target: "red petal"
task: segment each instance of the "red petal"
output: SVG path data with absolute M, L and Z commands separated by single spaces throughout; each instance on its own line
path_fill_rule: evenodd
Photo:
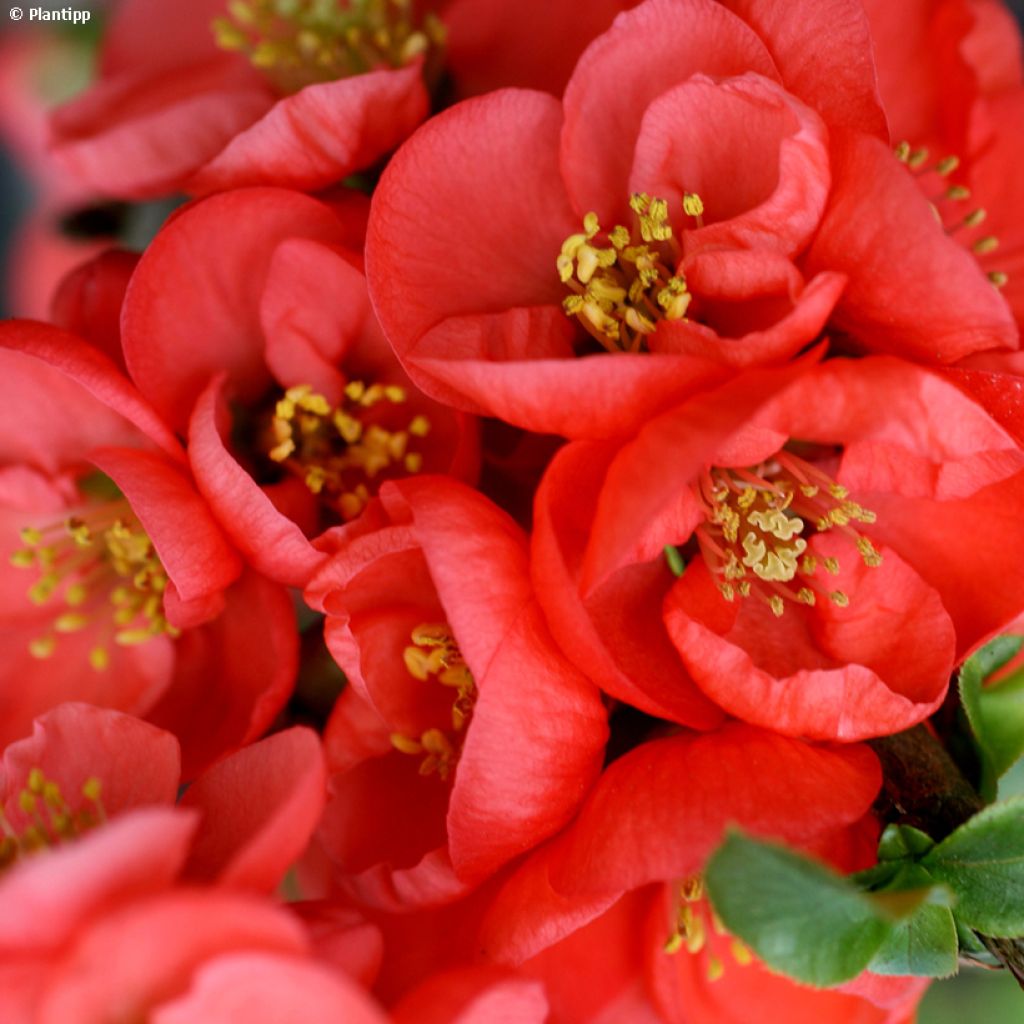
M 36 719 L 31 737 L 8 746 L 3 757 L 3 787 L 7 794 L 5 812 L 8 820 L 17 828 L 28 823 L 18 804 L 18 793 L 27 786 L 30 771 L 40 769 L 48 779 L 58 785 L 65 800 L 75 812 L 82 807 L 82 785 L 92 777 L 100 779 L 102 806 L 108 816 L 133 808 L 153 804 L 171 806 L 176 802 L 180 775 L 180 749 L 175 737 L 134 717 L 84 704 L 66 703 Z
M 243 1020 L 247 1024 L 279 1024 L 283 1021 L 301 1021 L 308 1024 L 387 1024 L 386 1016 L 359 987 L 343 975 L 329 970 L 319 963 L 270 953 L 234 952 L 214 958 L 200 967 L 187 993 L 156 1008 L 149 1019 L 155 1024 L 235 1024 Z
M 223 371 L 242 402 L 256 400 L 268 383 L 258 308 L 275 248 L 287 238 L 300 237 L 330 243 L 341 233 L 336 218 L 327 208 L 306 196 L 281 190 L 252 189 L 215 196 L 186 209 L 165 226 L 145 252 L 128 289 L 122 323 L 125 358 L 135 382 L 176 429 L 184 431 L 196 397 L 217 373 Z
M 49 633 L 54 610 L 44 609 L 42 615 L 33 620 L 5 624 L 0 634 L 0 649 L 4 654 L 0 668 L 0 745 L 22 738 L 30 731 L 33 719 L 58 705 L 68 701 L 78 701 L 144 716 L 169 688 L 174 670 L 175 648 L 167 636 L 156 636 L 144 644 L 127 647 L 110 643 L 109 619 L 96 618 L 84 629 L 75 633 L 60 635 L 51 659 L 39 660 L 29 653 L 29 642 Z M 89 663 L 90 652 L 97 646 L 105 647 L 110 657 L 106 670 L 98 671 Z
M 138 262 L 138 254 L 118 249 L 108 249 L 91 260 L 77 267 L 64 277 L 53 299 L 50 318 L 58 326 L 86 340 L 110 358 L 121 372 L 125 370 L 120 338 L 120 313 L 128 282 Z
M 180 469 L 158 454 L 125 449 L 104 448 L 91 453 L 91 460 L 114 481 L 127 498 L 141 525 L 152 541 L 162 564 L 182 600 L 187 601 L 224 589 L 237 579 L 242 570 L 242 563 L 211 514 L 209 508 Z
M 561 165 L 568 191 L 578 214 L 594 209 L 604 224 L 614 222 L 629 199 L 629 169 L 645 112 L 656 97 L 699 72 L 719 79 L 752 71 L 775 80 L 779 76 L 762 41 L 738 18 L 713 0 L 695 0 L 683 6 L 670 0 L 651 0 L 618 17 L 610 31 L 597 39 L 582 56 L 567 87 L 564 98 L 565 122 L 561 143 Z
M 550 1020 L 548 1003 L 541 983 L 495 967 L 477 965 L 435 975 L 404 998 L 393 1010 L 393 1024 L 514 1024 L 542 1024 Z
M 188 788 L 181 805 L 201 810 L 204 822 L 185 869 L 186 878 L 272 892 L 308 843 L 325 804 L 326 769 L 317 735 L 307 728 L 292 728 L 247 747 L 208 770 Z
M 660 585 L 655 572 L 626 578 L 629 589 L 621 588 L 598 606 L 607 612 L 595 619 L 593 606 L 580 595 L 579 574 L 591 528 L 591 518 L 612 452 L 608 446 L 579 443 L 564 448 L 553 460 L 537 493 L 531 567 L 537 595 L 553 634 L 569 658 L 610 694 L 657 716 L 699 728 L 717 726 L 722 715 L 700 692 L 687 677 L 661 626 L 658 608 L 670 578 L 666 569 Z
M 226 449 L 220 428 L 218 412 L 227 413 L 220 401 L 220 379 L 211 382 L 197 400 L 190 425 L 189 454 L 197 485 L 225 531 L 250 564 L 269 577 L 287 585 L 303 586 L 324 558 L 311 545 L 297 524 L 277 509 L 271 499 Z
M 5 874 L 0 890 L 5 910 L 0 921 L 0 951 L 13 960 L 29 951 L 59 953 L 83 921 L 115 902 L 157 892 L 170 886 L 184 862 L 198 821 L 193 814 L 170 808 L 145 808 L 128 813 L 69 844 L 34 858 Z
M 278 383 L 285 388 L 308 383 L 334 406 L 340 401 L 347 378 L 340 366 L 372 319 L 365 278 L 352 262 L 352 254 L 307 239 L 289 239 L 279 245 L 274 253 L 260 305 L 260 317 L 266 339 L 265 360 Z M 323 302 L 324 294 L 333 297 L 330 303 Z
M 644 114 L 629 180 L 629 193 L 643 192 L 666 199 L 672 210 L 680 210 L 685 192 L 699 193 L 704 205 L 704 227 L 683 232 L 682 244 L 688 257 L 694 251 L 743 248 L 794 255 L 801 251 L 818 226 L 830 185 L 826 128 L 815 112 L 794 100 L 778 85 L 753 73 L 718 81 L 699 73 L 653 100 Z
M 89 449 L 102 445 L 160 445 L 173 459 L 182 460 L 181 448 L 162 421 L 106 357 L 77 338 L 51 326 L 27 321 L 10 321 L 0 325 L 0 358 L 4 365 L 3 375 L 8 385 L 1 415 L 11 418 L 0 421 L 0 457 L 9 462 L 34 462 L 51 473 L 82 461 Z
M 421 336 L 446 318 L 471 313 L 487 314 L 513 308 L 561 301 L 563 291 L 553 264 L 564 239 L 579 226 L 567 202 L 557 170 L 557 143 L 561 122 L 561 107 L 550 95 L 506 90 L 457 105 L 424 125 L 392 159 L 375 193 L 368 230 L 366 260 L 371 294 L 381 324 L 413 379 L 417 380 L 415 350 Z M 465 168 L 465 173 L 453 177 L 453 168 Z
M 175 642 L 176 660 L 174 682 L 147 718 L 174 733 L 182 743 L 183 777 L 190 780 L 212 761 L 256 738 L 266 730 L 292 692 L 297 668 L 298 642 L 292 602 L 284 589 L 249 571 L 226 592 L 226 611 L 214 622 L 186 632 Z M 202 716 L 195 713 L 197 706 L 204 709 Z
M 877 760 L 866 746 L 813 746 L 745 725 L 731 724 L 716 732 L 646 742 L 610 765 L 567 833 L 554 883 L 569 897 L 625 892 L 648 882 L 686 878 L 698 873 L 730 823 L 755 834 L 800 844 L 859 819 L 869 809 L 881 782 Z
M 224 14 L 223 0 L 191 0 L 187 6 L 169 5 L 161 0 L 122 0 L 112 12 L 104 33 L 101 56 L 101 70 L 104 77 L 143 67 L 169 66 L 223 53 L 218 47 L 210 26 L 213 19 Z
M 233 137 L 223 150 L 197 172 L 186 184 L 187 191 L 198 194 L 256 185 L 273 185 L 311 192 L 337 182 L 354 171 L 365 168 L 403 141 L 428 114 L 428 99 L 419 61 L 402 68 L 379 70 L 308 87 L 277 102 L 259 121 Z
M 513 7 L 502 0 L 454 0 L 444 5 L 441 15 L 447 31 L 445 61 L 453 76 L 460 96 L 476 95 L 509 86 L 543 90 L 560 96 L 580 55 L 589 42 L 608 28 L 616 14 L 636 0 L 591 0 L 587 4 L 553 3 L 548 0 L 519 0 Z
M 848 284 L 833 318 L 836 326 L 850 334 L 863 347 L 919 360 L 951 362 L 987 348 L 1017 348 L 1018 331 L 1006 303 L 979 268 L 975 256 L 946 235 L 912 177 L 883 143 L 867 137 L 846 137 L 833 141 L 833 197 L 808 257 L 809 273 L 827 269 L 847 274 Z
M 116 1011 L 124 1019 L 148 1019 L 151 1010 L 187 987 L 190 977 L 203 963 L 226 953 L 263 950 L 294 954 L 306 954 L 307 940 L 298 922 L 284 910 L 268 902 L 211 888 L 206 890 L 180 889 L 112 907 L 84 928 L 65 952 L 59 967 L 51 975 L 38 1011 L 40 1024 L 110 1019 Z
M 859 0 L 817 0 L 809 5 L 772 4 L 757 0 L 723 0 L 724 4 L 747 22 L 767 45 L 787 90 L 818 111 L 830 125 L 853 129 L 886 138 L 886 121 L 877 93 L 870 27 Z
M 866 568 L 851 543 L 820 533 L 810 547 L 820 558 L 830 555 L 839 559 L 842 573 L 825 584 L 847 594 L 850 606 L 840 609 L 820 593 L 814 608 L 791 605 L 779 619 L 757 595 L 729 607 L 702 562 L 691 564 L 666 599 L 665 625 L 693 679 L 708 696 L 732 715 L 786 735 L 849 741 L 906 730 L 932 713 L 943 699 L 954 664 L 955 637 L 952 624 L 937 593 L 888 549 L 880 567 Z
M 136 70 L 102 81 L 55 111 L 51 123 L 55 155 L 64 168 L 102 194 L 137 199 L 164 194 L 180 187 L 196 169 L 216 155 L 236 135 L 262 116 L 273 103 L 271 92 L 259 73 L 224 54 L 164 71 Z

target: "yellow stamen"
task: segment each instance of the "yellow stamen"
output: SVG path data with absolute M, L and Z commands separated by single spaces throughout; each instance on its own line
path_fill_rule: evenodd
M 810 526 L 819 533 L 837 529 L 852 541 L 866 566 L 873 568 L 881 564 L 882 558 L 869 539 L 858 533 L 852 524 L 872 524 L 876 515 L 849 498 L 849 491 L 815 468 L 787 452 L 780 452 L 774 459 L 752 470 L 709 470 L 696 489 L 707 511 L 707 521 L 695 530 L 706 562 L 718 578 L 718 588 L 727 602 L 757 592 L 777 617 L 784 614 L 787 601 L 814 607 L 820 593 L 838 604 L 845 599 L 820 588 L 813 578 L 819 566 L 827 573 L 835 576 L 841 569 L 836 557 L 817 558 L 807 553 L 805 534 Z
M 391 734 L 391 744 L 402 753 L 419 756 L 425 754 L 419 768 L 421 775 L 437 774 L 446 781 L 456 766 L 461 748 L 463 735 L 471 717 L 476 698 L 475 682 L 447 624 L 420 624 L 411 633 L 412 644 L 403 650 L 403 660 L 407 670 L 413 678 L 423 682 L 436 681 L 456 691 L 451 711 L 451 731 L 435 727 L 427 728 L 417 739 L 399 733 Z
M 266 73 L 282 92 L 291 93 L 311 84 L 339 79 L 381 68 L 399 68 L 423 56 L 428 82 L 438 78 L 445 39 L 445 28 L 432 12 L 419 17 L 411 0 L 253 0 L 231 0 L 226 5 L 226 16 L 216 18 L 210 25 L 217 45 L 222 49 L 245 54 L 253 65 Z
M 620 224 L 605 233 L 595 212 L 589 212 L 583 219 L 584 231 L 567 236 L 554 263 L 560 279 L 572 293 L 563 300 L 564 313 L 575 318 L 606 350 L 639 352 L 646 347 L 646 338 L 656 331 L 660 320 L 685 320 L 692 298 L 684 277 L 675 271 L 678 252 L 669 218 L 668 201 L 637 192 L 628 202 L 635 219 L 635 229 Z M 686 194 L 683 203 L 684 212 L 701 220 L 703 205 L 698 195 Z
M 372 481 L 383 475 L 401 475 L 419 472 L 423 465 L 423 453 L 409 450 L 412 443 L 430 434 L 430 422 L 423 414 L 415 414 L 402 429 L 389 429 L 384 422 L 394 418 L 394 409 L 408 401 L 407 389 L 398 385 L 351 381 L 345 386 L 343 403 L 336 408 L 308 385 L 291 386 L 275 405 L 264 449 L 270 459 L 304 481 L 306 487 L 347 520 L 359 515 L 371 496 L 364 481 Z

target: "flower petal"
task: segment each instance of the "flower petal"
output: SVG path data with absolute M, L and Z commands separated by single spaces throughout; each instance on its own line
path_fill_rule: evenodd
M 428 99 L 419 61 L 405 67 L 373 71 L 311 86 L 279 100 L 259 121 L 234 136 L 222 151 L 197 171 L 185 186 L 194 195 L 249 186 L 274 185 L 310 192 L 331 185 L 354 171 L 365 168 L 403 141 L 428 114 Z

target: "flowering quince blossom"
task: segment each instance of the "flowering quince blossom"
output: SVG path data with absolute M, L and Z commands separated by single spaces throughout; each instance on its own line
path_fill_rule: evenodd
M 67 699 L 85 700 L 146 716 L 174 731 L 185 745 L 188 776 L 214 758 L 261 735 L 289 695 L 296 671 L 297 641 L 293 610 L 284 590 L 246 568 L 191 481 L 184 452 L 157 414 L 103 355 L 72 336 L 47 325 L 15 321 L 0 326 L 0 359 L 4 365 L 3 538 L 3 666 L 0 675 L 1 737 L 8 741 L 22 735 L 35 715 Z M 190 710 L 198 694 L 216 695 L 216 703 L 200 718 Z
M 683 733 L 642 742 L 605 770 L 572 825 L 496 881 L 482 902 L 477 895 L 451 906 L 385 923 L 385 975 L 377 985 L 387 1003 L 446 967 L 446 957 L 479 955 L 515 966 L 520 975 L 543 981 L 554 1022 L 592 1021 L 747 1022 L 760 1001 L 768 999 L 782 1020 L 899 1024 L 909 1020 L 924 986 L 918 979 L 874 979 L 856 992 L 814 991 L 771 974 L 715 920 L 701 894 L 699 872 L 727 821 L 804 846 L 847 869 L 870 862 L 877 826 L 863 817 L 877 789 L 880 772 L 871 751 L 859 746 L 814 746 L 734 723 L 711 734 Z M 408 953 L 421 933 L 445 935 L 445 942 L 431 948 L 432 961 Z
M 581 57 L 561 103 L 536 92 L 502 91 L 459 105 L 426 124 L 390 162 L 374 199 L 366 252 L 371 291 L 385 331 L 414 380 L 443 400 L 537 430 L 597 438 L 630 429 L 724 367 L 785 360 L 815 338 L 831 316 L 857 345 L 949 361 L 986 347 L 1016 347 L 1017 335 L 1008 308 L 969 253 L 942 232 L 916 184 L 887 146 L 870 63 L 866 61 L 867 21 L 855 2 L 806 5 L 650 0 L 622 16 Z M 874 182 L 887 181 L 881 200 L 894 206 L 880 218 Z M 933 283 L 956 277 L 956 301 Z M 907 251 L 892 224 L 921 241 Z M 843 66 L 845 90 L 835 91 L 835 67 Z
M 339 882 L 362 899 L 381 904 L 440 902 L 458 897 L 515 856 L 551 835 L 568 819 L 599 768 L 607 732 L 604 711 L 595 688 L 560 656 L 546 629 L 529 582 L 525 538 L 510 519 L 471 490 L 453 481 L 426 478 L 386 484 L 381 493 L 383 519 L 340 528 L 339 549 L 306 589 L 306 600 L 327 612 L 326 640 L 352 687 L 341 698 L 326 732 L 332 795 L 322 828 L 322 842 L 340 869 Z M 390 823 L 368 834 L 352 826 L 371 807 L 385 808 Z
M 430 92 L 446 67 L 470 92 L 517 84 L 560 90 L 584 45 L 608 25 L 627 0 L 595 0 L 583 9 L 565 0 L 531 0 L 511 7 L 502 0 L 444 0 L 423 4 L 405 0 L 360 0 L 332 5 L 306 0 L 189 0 L 124 0 L 103 43 L 99 83 L 55 113 L 52 128 L 58 154 L 65 166 L 104 194 L 137 198 L 181 190 L 197 195 L 249 185 L 280 185 L 312 190 L 334 184 L 352 172 L 369 166 L 397 145 L 429 114 Z
M 956 238 L 971 246 L 981 266 L 1001 288 L 1019 324 L 1024 320 L 1024 280 L 1021 276 L 1024 242 L 1019 221 L 1024 199 L 1014 172 L 1020 158 L 1020 133 L 1012 129 L 1021 121 L 1024 99 L 1020 36 L 1006 7 L 994 0 L 963 0 L 948 4 L 930 2 L 896 5 L 870 0 L 864 3 L 871 25 L 880 90 L 893 144 L 902 146 L 902 156 Z
M 575 442 L 557 454 L 538 492 L 532 570 L 553 632 L 569 656 L 610 694 L 662 717 L 702 729 L 718 720 L 716 708 L 783 733 L 821 739 L 856 739 L 899 731 L 925 718 L 942 701 L 952 668 L 968 651 L 1016 618 L 1024 598 L 1017 576 L 999 571 L 1005 552 L 1020 543 L 1019 504 L 1024 456 L 1017 442 L 978 406 L 932 372 L 882 358 L 830 361 L 803 369 L 748 374 L 657 417 L 627 443 Z M 667 545 L 690 564 L 675 579 L 663 554 Z M 984 521 L 985 535 L 967 547 L 950 542 Z M 962 583 L 980 572 L 989 580 L 983 594 L 969 593 Z M 876 626 L 880 607 L 890 628 Z M 661 465 L 671 450 L 671 473 Z
M 188 433 L 189 460 L 199 488 L 232 541 L 256 569 L 284 583 L 301 587 L 322 558 L 306 537 L 361 512 L 382 479 L 421 471 L 452 472 L 471 479 L 476 472 L 477 444 L 473 419 L 430 401 L 413 388 L 388 347 L 369 307 L 358 255 L 342 246 L 356 228 L 347 209 L 340 218 L 328 207 L 296 192 L 255 188 L 209 198 L 181 213 L 160 233 L 143 256 L 127 290 L 122 319 L 122 341 L 128 369 L 139 388 L 177 430 Z
M 559 654 L 545 627 L 530 584 L 525 536 L 503 513 L 463 485 L 437 477 L 385 484 L 377 523 L 361 521 L 337 531 L 337 550 L 307 587 L 306 599 L 326 613 L 326 643 L 350 681 L 326 729 L 331 796 L 321 829 L 321 841 L 338 866 L 340 884 L 365 901 L 380 905 L 422 905 L 454 899 L 563 826 L 599 769 L 606 736 L 605 713 L 595 687 Z M 372 833 L 355 827 L 372 806 L 387 816 Z
M 197 780 L 177 810 L 173 808 L 179 777 L 178 744 L 170 734 L 125 715 L 84 705 L 65 704 L 37 720 L 32 737 L 10 745 L 5 751 L 1 778 L 4 867 L 0 887 L 7 912 L 0 934 L 0 1003 L 5 1021 L 105 1020 L 150 1013 L 145 1019 L 183 1021 L 218 1019 L 197 1013 L 189 1001 L 217 1003 L 216 992 L 226 984 L 219 976 L 247 977 L 247 992 L 277 986 L 286 992 L 301 978 L 311 1003 L 344 997 L 357 1009 L 369 1003 L 350 981 L 309 963 L 309 942 L 298 919 L 255 894 L 270 892 L 305 843 L 317 820 L 324 796 L 324 766 L 317 737 L 307 729 L 293 729 L 262 741 L 224 761 Z M 198 970 L 197 990 L 175 1005 Z M 351 1020 L 383 1020 L 367 1009 Z M 259 802 L 246 799 L 253 788 L 261 794 Z
M 881 782 L 877 759 L 861 745 L 813 745 L 741 723 L 732 723 L 706 734 L 686 730 L 640 743 L 606 768 L 571 825 L 531 855 L 504 884 L 484 917 L 479 938 L 488 956 L 501 962 L 522 963 L 607 910 L 622 894 L 652 883 L 679 883 L 698 877 L 727 824 L 735 823 L 752 832 L 811 848 L 843 837 L 868 811 Z M 677 930 L 675 918 L 665 920 L 662 943 Z M 706 952 L 695 939 L 693 952 Z

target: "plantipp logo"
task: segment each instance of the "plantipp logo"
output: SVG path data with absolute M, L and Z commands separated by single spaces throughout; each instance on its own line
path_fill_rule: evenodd
M 27 21 L 56 22 L 65 22 L 75 24 L 85 24 L 91 20 L 92 14 L 90 10 L 81 10 L 70 7 L 55 9 L 44 7 L 31 7 L 26 11 L 19 7 L 12 7 L 9 12 L 12 20 L 18 21 L 27 15 Z

